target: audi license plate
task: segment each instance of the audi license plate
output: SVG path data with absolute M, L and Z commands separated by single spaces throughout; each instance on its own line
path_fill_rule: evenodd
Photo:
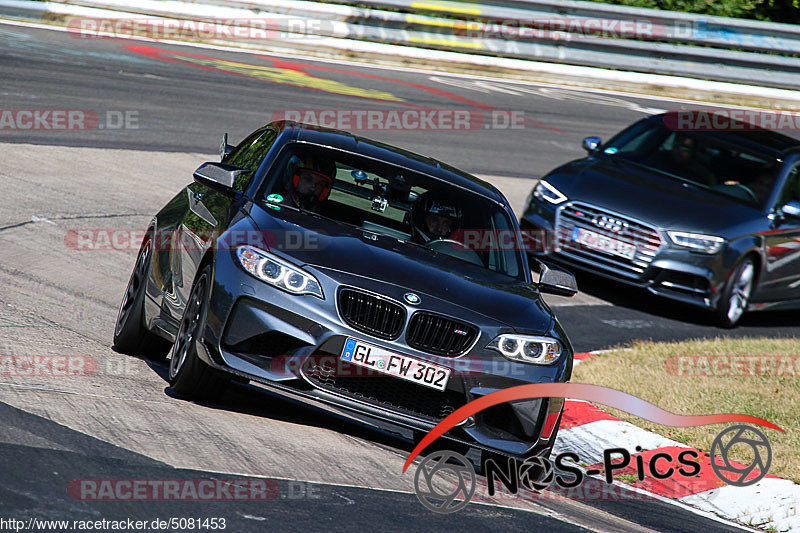
M 393 353 L 376 346 L 349 338 L 345 342 L 343 351 L 340 357 L 343 361 L 377 371 L 384 374 L 402 379 L 441 391 L 444 391 L 451 373 L 451 369 L 407 356 Z
M 634 245 L 579 227 L 574 227 L 573 231 L 571 235 L 571 240 L 591 249 L 622 257 L 631 260 L 635 257 L 636 248 Z

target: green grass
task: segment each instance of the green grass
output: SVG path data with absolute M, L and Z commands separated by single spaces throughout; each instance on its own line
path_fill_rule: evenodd
M 671 412 L 686 415 L 733 413 L 751 415 L 768 420 L 782 428 L 784 432 L 763 428 L 772 445 L 773 462 L 769 473 L 800 482 L 800 368 L 800 359 L 796 360 L 794 376 L 785 365 L 782 377 L 761 374 L 759 365 L 769 357 L 776 358 L 775 370 L 780 368 L 781 356 L 800 356 L 800 339 L 739 339 L 719 338 L 711 340 L 669 343 L 637 342 L 626 349 L 590 358 L 574 368 L 572 382 L 602 385 L 632 394 Z M 661 426 L 617 410 L 609 410 L 617 417 L 687 445 L 708 451 L 715 436 L 729 424 L 683 428 Z M 744 372 L 739 375 L 727 375 L 704 372 L 705 366 L 693 365 L 694 370 L 700 369 L 702 375 L 690 376 L 686 366 L 681 371 L 675 363 L 683 356 L 709 356 L 708 361 L 731 361 L 733 356 L 759 356 L 751 376 L 748 358 L 736 367 Z M 747 463 L 751 462 L 745 451 L 734 447 L 732 459 Z M 726 356 L 713 360 L 712 356 Z

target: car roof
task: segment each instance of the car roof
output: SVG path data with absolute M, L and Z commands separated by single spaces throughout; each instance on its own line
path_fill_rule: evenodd
M 360 154 L 410 169 L 410 170 L 425 174 L 489 198 L 505 206 L 509 206 L 508 202 L 495 186 L 476 177 L 439 160 L 412 152 L 383 142 L 355 135 L 349 132 L 326 128 L 319 126 L 287 121 L 273 122 L 269 125 L 293 136 L 293 140 L 310 143 Z
M 692 135 L 708 138 L 750 152 L 764 154 L 776 159 L 780 158 L 788 153 L 800 149 L 800 140 L 775 131 L 757 127 L 747 122 L 734 119 L 730 117 L 725 117 L 726 121 L 732 124 L 740 125 L 742 129 L 733 129 L 721 131 L 690 131 Z M 662 121 L 667 114 L 675 112 L 669 112 L 648 117 L 653 121 Z M 709 114 L 715 114 L 714 111 L 708 111 Z

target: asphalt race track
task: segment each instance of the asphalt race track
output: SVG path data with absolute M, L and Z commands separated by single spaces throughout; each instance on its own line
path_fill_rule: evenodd
M 61 32 L 0 24 L 0 109 L 93 110 L 98 125 L 84 131 L 0 131 L 2 199 L 0 203 L 0 355 L 76 355 L 92 357 L 98 365 L 92 377 L 0 378 L 0 516 L 83 519 L 202 517 L 226 517 L 230 531 L 326 529 L 340 531 L 424 529 L 463 531 L 501 527 L 511 531 L 710 531 L 738 529 L 666 503 L 549 501 L 501 506 L 474 504 L 454 515 L 440 516 L 423 509 L 413 494 L 412 475 L 400 473 L 411 443 L 389 430 L 372 430 L 358 420 L 280 399 L 251 386 L 234 386 L 218 404 L 197 404 L 174 398 L 166 383 L 166 366 L 115 353 L 111 348 L 114 319 L 137 251 L 76 249 L 64 238 L 72 229 L 134 230 L 144 228 L 149 218 L 191 178 L 191 172 L 205 160 L 214 159 L 221 134 L 227 130 L 235 142 L 285 109 L 390 109 L 414 107 L 520 112 L 525 118 L 524 128 L 481 128 L 471 131 L 372 131 L 363 134 L 436 157 L 495 182 L 519 210 L 536 179 L 558 164 L 581 156 L 580 140 L 591 133 L 605 138 L 646 114 L 690 106 L 684 103 L 422 73 L 132 41 L 80 40 Z M 635 339 L 665 340 L 717 336 L 798 336 L 800 328 L 798 313 L 750 314 L 734 332 L 718 330 L 703 313 L 586 276 L 578 278 L 583 293 L 572 300 L 550 298 L 577 351 L 606 348 Z M 268 502 L 93 502 L 72 498 L 65 489 L 73 479 L 247 479 L 251 477 L 278 480 L 280 495 Z

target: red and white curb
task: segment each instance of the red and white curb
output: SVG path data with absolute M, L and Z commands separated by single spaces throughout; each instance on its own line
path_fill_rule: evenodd
M 664 480 L 656 480 L 647 473 L 644 481 L 624 485 L 644 491 L 657 497 L 668 499 L 714 515 L 746 525 L 778 531 L 800 531 L 800 486 L 788 480 L 769 475 L 754 485 L 743 487 L 728 485 L 721 481 L 711 469 L 708 454 L 698 450 L 701 473 L 692 477 L 675 476 Z M 553 453 L 574 452 L 589 469 L 602 467 L 604 449 L 624 447 L 631 455 L 630 467 L 615 471 L 615 475 L 624 474 L 636 474 L 636 457 L 641 456 L 646 470 L 650 459 L 655 453 L 664 452 L 674 458 L 682 451 L 694 449 L 683 444 L 623 421 L 587 402 L 567 399 Z M 662 460 L 657 464 L 660 472 L 672 466 L 677 470 L 680 464 Z M 575 365 L 599 352 L 575 354 Z

